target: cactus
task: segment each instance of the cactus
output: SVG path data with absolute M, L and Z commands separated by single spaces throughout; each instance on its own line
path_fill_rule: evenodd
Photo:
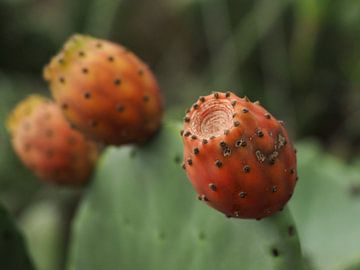
M 37 270 L 63 270 L 64 261 L 63 263 L 65 249 L 64 245 L 65 243 L 64 239 L 66 231 L 63 224 L 67 222 L 66 217 L 62 211 L 60 203 L 55 200 L 59 198 L 56 193 L 49 189 L 47 193 L 51 193 L 51 198 L 44 199 L 31 204 L 18 218 L 17 222 L 27 242 L 29 253 Z M 68 195 L 63 192 L 60 194 L 64 197 Z
M 22 235 L 18 231 L 11 219 L 9 215 L 4 208 L 0 204 L 0 249 L 1 269 L 12 270 L 30 270 L 34 269 L 31 261 L 27 253 Z
M 360 269 L 360 221 L 358 218 L 360 211 L 360 181 L 359 177 L 360 173 L 360 166 L 349 166 L 337 159 L 327 154 L 313 142 L 303 142 L 297 145 L 299 152 L 299 180 L 296 192 L 289 204 L 297 226 L 304 255 L 315 269 L 338 270 L 344 270 L 349 265 L 355 264 L 354 268 L 349 267 L 349 269 Z
M 74 223 L 72 237 L 71 254 L 68 266 L 68 270 L 83 269 L 100 269 L 104 270 L 123 269 L 197 269 L 302 269 L 302 257 L 296 227 L 287 209 L 261 221 L 229 219 L 198 202 L 181 166 L 182 146 L 179 137 L 180 125 L 167 123 L 152 141 L 141 147 L 109 148 L 100 159 L 94 181 L 91 184 Z

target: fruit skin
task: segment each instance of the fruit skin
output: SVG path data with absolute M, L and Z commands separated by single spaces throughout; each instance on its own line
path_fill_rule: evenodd
M 10 133 L 14 150 L 25 165 L 37 175 L 42 180 L 59 184 L 74 185 L 80 185 L 87 182 L 97 159 L 99 150 L 98 146 L 93 142 L 86 139 L 82 134 L 77 131 L 73 130 L 63 116 L 58 106 L 53 102 L 37 95 L 33 95 L 20 102 L 7 119 L 7 127 Z
M 240 98 L 230 92 L 223 93 L 217 92 L 212 95 L 200 98 L 187 113 L 184 119 L 184 125 L 182 133 L 184 147 L 184 162 L 183 166 L 193 186 L 199 195 L 199 199 L 204 201 L 212 207 L 222 212 L 229 217 L 260 219 L 270 215 L 282 209 L 293 193 L 297 179 L 295 150 L 290 141 L 286 130 L 283 125 L 282 121 L 278 121 L 263 108 L 258 102 L 252 103 L 246 98 Z
M 163 113 L 163 100 L 156 79 L 148 67 L 134 54 L 120 45 L 115 44 L 108 41 L 77 34 L 68 40 L 59 54 L 54 57 L 44 69 L 44 77 L 49 83 L 52 94 L 56 102 L 61 106 L 66 117 L 70 123 L 85 134 L 98 141 L 108 144 L 118 145 L 143 142 L 150 138 L 159 128 Z

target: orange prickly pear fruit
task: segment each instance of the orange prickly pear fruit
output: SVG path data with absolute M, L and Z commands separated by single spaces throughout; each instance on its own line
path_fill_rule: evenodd
M 218 92 L 201 98 L 187 112 L 184 120 L 184 127 L 181 133 L 184 145 L 184 162 L 183 167 L 186 171 L 187 175 L 196 191 L 199 195 L 199 199 L 230 217 L 253 219 L 260 219 L 270 215 L 282 209 L 293 194 L 297 179 L 295 150 L 281 121 L 280 122 L 259 104 L 250 102 L 247 98 L 240 98 L 231 92 L 223 93 Z
M 150 138 L 158 129 L 161 123 L 163 112 L 163 100 L 155 77 L 148 67 L 134 54 L 122 46 L 108 41 L 82 35 L 74 35 L 65 44 L 60 53 L 53 58 L 44 70 L 44 78 L 49 82 L 51 91 L 56 102 L 61 107 L 66 118 L 76 128 L 88 136 L 98 141 L 108 144 L 118 145 L 143 142 Z
M 42 180 L 59 184 L 72 185 L 80 185 L 87 182 L 97 159 L 99 149 L 95 143 L 88 140 L 80 133 L 71 128 L 57 105 L 51 101 L 40 96 L 33 95 L 20 102 L 10 115 L 7 121 L 7 127 L 10 133 L 14 150 L 24 164 L 38 176 Z

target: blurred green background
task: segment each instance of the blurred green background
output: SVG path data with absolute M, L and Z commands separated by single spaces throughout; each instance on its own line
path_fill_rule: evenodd
M 185 109 L 193 103 L 199 95 L 205 95 L 214 90 L 232 91 L 241 96 L 246 95 L 252 100 L 258 100 L 278 118 L 284 120 L 291 135 L 297 141 L 311 138 L 326 151 L 351 167 L 359 159 L 360 135 L 360 0 L 331 1 L 325 0 L 129 0 L 0 0 L 0 115 L 1 123 L 15 104 L 31 93 L 49 94 L 46 84 L 42 78 L 42 68 L 59 49 L 68 37 L 74 33 L 85 33 L 123 44 L 132 50 L 148 63 L 155 73 L 166 99 L 167 117 L 178 120 L 182 118 Z M 64 263 L 69 225 L 82 191 L 61 189 L 41 183 L 22 166 L 11 150 L 5 128 L 0 125 L 0 200 L 12 214 L 28 236 L 28 245 L 42 247 L 33 251 L 46 255 L 33 254 L 42 269 L 60 269 Z M 358 185 L 353 191 L 360 194 Z

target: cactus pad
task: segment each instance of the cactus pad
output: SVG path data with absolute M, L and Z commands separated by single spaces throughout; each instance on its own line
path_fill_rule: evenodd
M 197 199 L 181 167 L 182 144 L 179 134 L 179 126 L 167 123 L 152 141 L 141 147 L 109 148 L 100 161 L 95 178 L 86 195 L 74 223 L 71 253 L 68 269 L 108 270 L 119 269 L 169 269 L 197 269 L 301 269 L 302 261 L 300 247 L 295 226 L 288 210 L 284 211 L 269 218 L 259 221 L 228 219 L 222 214 L 215 212 Z

